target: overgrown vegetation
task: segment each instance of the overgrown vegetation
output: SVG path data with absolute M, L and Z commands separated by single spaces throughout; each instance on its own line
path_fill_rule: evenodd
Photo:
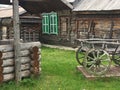
M 66 51 L 57 49 L 53 49 L 44 47 L 42 47 L 42 73 L 40 77 L 38 78 L 31 78 L 25 79 L 22 81 L 21 81 L 19 85 L 15 85 L 15 82 L 11 81 L 7 83 L 1 84 L 0 86 L 0 90 L 119 90 L 120 88 L 120 78 L 100 78 L 93 80 L 89 80 L 84 77 L 80 72 L 76 70 L 76 67 L 78 64 L 75 59 L 75 52 L 71 51 Z

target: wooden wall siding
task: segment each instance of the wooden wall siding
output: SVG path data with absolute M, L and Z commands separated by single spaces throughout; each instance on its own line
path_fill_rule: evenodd
M 88 31 L 89 25 L 89 21 L 85 20 L 81 20 L 83 21 L 80 20 L 78 21 L 77 22 L 77 38 L 79 38 L 83 39 L 88 37 Z
M 62 10 L 57 12 L 59 16 L 70 16 L 71 15 L 71 11 L 69 10 Z
M 22 26 L 21 24 L 20 38 L 25 42 L 39 41 L 40 39 L 40 25 L 38 24 L 35 25 L 35 24 L 30 25 L 32 24 L 23 24 Z M 7 34 L 7 39 L 13 39 L 14 38 L 13 33 L 14 35 L 13 27 L 8 27 Z
M 60 17 L 60 36 L 63 38 L 67 38 L 68 32 L 68 17 Z
M 48 34 L 41 34 L 40 39 L 41 42 L 49 44 L 66 45 L 68 45 L 66 46 L 70 45 L 70 39 L 69 41 L 70 36 L 69 29 L 70 25 L 69 27 L 70 23 L 70 16 L 69 18 L 70 14 L 70 10 L 61 10 L 63 11 L 59 11 L 57 12 L 58 16 L 58 26 L 59 24 L 58 29 L 58 35 Z
M 7 32 L 7 39 L 13 39 L 14 38 L 14 34 L 13 27 L 11 26 L 9 26 Z
M 30 25 L 31 24 L 26 25 L 24 23 L 21 27 L 21 40 L 22 38 L 24 42 L 38 41 L 39 41 L 40 35 L 40 25 L 38 24 L 34 25 L 36 24 Z
M 0 40 L 2 40 L 2 27 L 0 27 Z
M 71 30 L 69 31 L 70 37 L 70 41 L 73 45 L 74 44 L 74 40 L 77 39 L 77 33 L 76 22 L 76 18 L 72 17 L 70 23 L 71 23 L 70 26 Z
M 119 22 L 120 18 L 116 19 L 112 18 L 113 19 L 107 19 L 103 18 L 105 19 L 100 18 L 98 19 L 91 20 L 93 19 L 89 20 L 91 19 L 87 20 L 89 19 L 84 20 L 86 19 L 82 20 L 82 18 L 80 21 L 80 19 L 76 21 L 77 23 L 76 22 L 77 26 L 77 38 L 90 38 L 94 36 L 94 37 L 101 38 L 120 38 L 120 20 Z
M 41 74 L 41 51 L 40 46 L 41 48 L 41 43 L 39 42 L 22 43 L 21 43 L 20 41 L 21 50 L 20 48 L 20 53 L 21 53 L 19 57 L 21 57 L 21 76 L 22 78 L 29 77 L 32 75 L 32 76 L 34 75 L 35 76 Z M 4 41 L 0 41 L 0 45 L 1 43 L 0 48 L 0 83 L 10 81 L 15 79 L 15 66 L 14 57 L 15 59 L 14 54 L 14 48 L 12 44 L 10 44 L 14 42 L 14 40 L 2 40 Z

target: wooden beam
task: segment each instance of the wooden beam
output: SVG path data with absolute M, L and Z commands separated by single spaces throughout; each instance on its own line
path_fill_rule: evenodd
M 19 3 L 18 5 L 19 1 L 17 0 L 13 0 L 13 20 L 14 34 L 14 48 L 15 62 L 15 79 L 17 83 L 20 81 L 21 81 L 21 67 L 20 54 L 20 32 L 19 19 Z
M 111 20 L 111 25 L 110 30 L 109 39 L 112 39 L 113 34 L 114 22 L 115 21 Z
M 47 1 L 48 2 L 50 0 L 25 0 L 23 1 L 35 2 L 46 2 Z
M 64 0 L 61 0 L 61 2 L 62 2 L 71 9 L 73 9 L 72 3 L 71 5 L 68 1 Z

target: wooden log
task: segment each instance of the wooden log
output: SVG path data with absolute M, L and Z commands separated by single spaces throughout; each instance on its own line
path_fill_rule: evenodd
M 31 73 L 30 70 L 24 70 L 26 71 L 21 71 L 21 74 L 22 78 L 30 76 Z
M 32 61 L 31 64 L 33 67 L 39 66 L 39 61 Z
M 33 54 L 31 54 L 31 58 L 34 60 L 38 60 L 39 58 L 39 54 L 35 53 Z
M 3 53 L 1 59 L 9 59 L 14 57 L 14 52 L 5 52 L 7 53 Z M 26 56 L 28 56 L 30 54 L 29 50 L 23 50 L 25 51 L 20 51 L 20 55 L 21 57 Z
M 40 61 L 42 56 L 40 55 L 39 54 L 39 59 L 38 60 Z
M 2 66 L 3 62 L 4 61 L 0 59 L 0 66 Z
M 7 74 L 3 75 L 3 82 L 9 81 L 14 79 L 15 77 L 14 73 L 9 73 L 11 74 Z
M 31 69 L 31 73 L 33 73 L 35 75 L 39 75 L 40 73 L 40 68 L 38 67 L 34 67 L 32 68 Z
M 0 75 L 3 71 L 3 68 L 4 67 L 0 66 Z
M 39 47 L 39 52 L 41 55 L 41 49 Z
M 13 45 L 0 45 L 0 51 L 4 52 L 13 51 Z
M 0 73 L 0 83 L 2 83 L 4 78 L 3 76 L 4 75 Z
M 13 6 L 13 22 L 14 36 L 14 53 L 15 57 L 14 55 L 15 61 L 15 79 L 17 83 L 20 81 L 21 81 L 21 74 L 19 73 L 21 73 L 20 69 L 21 63 L 20 59 L 21 61 L 20 56 L 20 47 L 21 49 L 20 44 L 20 27 L 19 14 L 19 4 L 18 6 L 19 2 L 18 0 L 13 0 L 13 4 L 12 2 Z
M 2 67 L 11 66 L 13 66 L 15 62 L 14 59 L 5 59 L 7 60 L 2 60 L 3 62 Z
M 11 66 L 13 66 L 15 61 L 13 60 L 15 59 L 8 59 L 4 60 L 0 60 L 3 61 L 2 67 Z M 30 57 L 21 57 L 21 64 L 24 64 L 32 62 L 31 61 Z
M 2 51 L 0 51 L 0 60 L 2 56 Z
M 0 45 L 10 45 L 8 44 L 13 45 L 14 41 L 14 39 L 6 39 L 4 40 L 0 40 Z M 23 42 L 22 38 L 20 41 L 21 42 Z
M 34 73 L 34 68 L 33 67 L 30 69 L 31 73 Z M 39 74 L 42 70 L 41 67 L 39 67 Z
M 21 65 L 21 69 L 22 71 L 29 70 L 30 70 L 31 65 L 28 63 L 29 64 L 25 64 Z
M 39 47 L 35 46 L 34 45 L 31 49 L 30 47 L 30 51 L 34 53 L 38 53 L 39 51 Z
M 8 67 L 2 67 L 1 70 L 2 73 L 5 74 L 11 73 L 15 71 L 15 67 L 14 66 L 10 66 Z M 22 64 L 21 67 L 21 71 L 28 70 L 30 70 L 30 64 L 28 63 L 26 64 Z
M 35 53 L 33 53 L 33 64 L 32 62 L 33 70 L 33 74 L 36 75 L 34 76 L 39 75 L 39 63 L 38 58 L 39 60 L 39 55 Z
M 23 43 L 19 44 L 21 45 L 21 50 L 24 50 L 29 49 L 34 46 L 41 47 L 41 43 L 39 42 L 32 42 L 30 43 Z M 5 52 L 13 51 L 13 45 L 0 45 L 0 51 Z
M 12 26 L 12 19 L 4 18 L 1 22 L 2 25 L 7 26 Z
M 2 74 L 13 73 L 15 69 L 12 65 L 11 67 L 3 67 L 3 71 Z
M 0 77 L 2 77 L 0 81 L 1 81 L 1 80 L 4 82 L 12 80 L 15 78 L 15 74 L 13 73 L 8 73 L 10 74 L 6 74 L 2 75 L 4 74 L 0 75 Z M 30 75 L 30 70 L 24 70 L 26 71 L 21 71 L 21 76 L 22 78 L 27 77 L 31 76 Z M 2 79 L 3 79 L 4 80 L 2 80 Z
M 39 67 L 33 67 L 34 71 L 34 73 L 33 71 L 34 75 L 39 75 Z
M 20 43 L 21 47 L 21 50 L 29 49 L 34 46 L 39 47 L 41 47 L 41 43 L 39 42 L 32 42 L 28 43 Z

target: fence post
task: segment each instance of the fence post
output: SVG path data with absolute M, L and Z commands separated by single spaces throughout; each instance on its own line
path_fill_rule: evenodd
M 13 21 L 14 35 L 14 52 L 15 58 L 14 56 L 15 60 L 15 79 L 17 83 L 20 81 L 21 81 L 21 66 L 20 53 L 20 33 L 19 20 L 19 1 L 17 0 L 13 0 Z

